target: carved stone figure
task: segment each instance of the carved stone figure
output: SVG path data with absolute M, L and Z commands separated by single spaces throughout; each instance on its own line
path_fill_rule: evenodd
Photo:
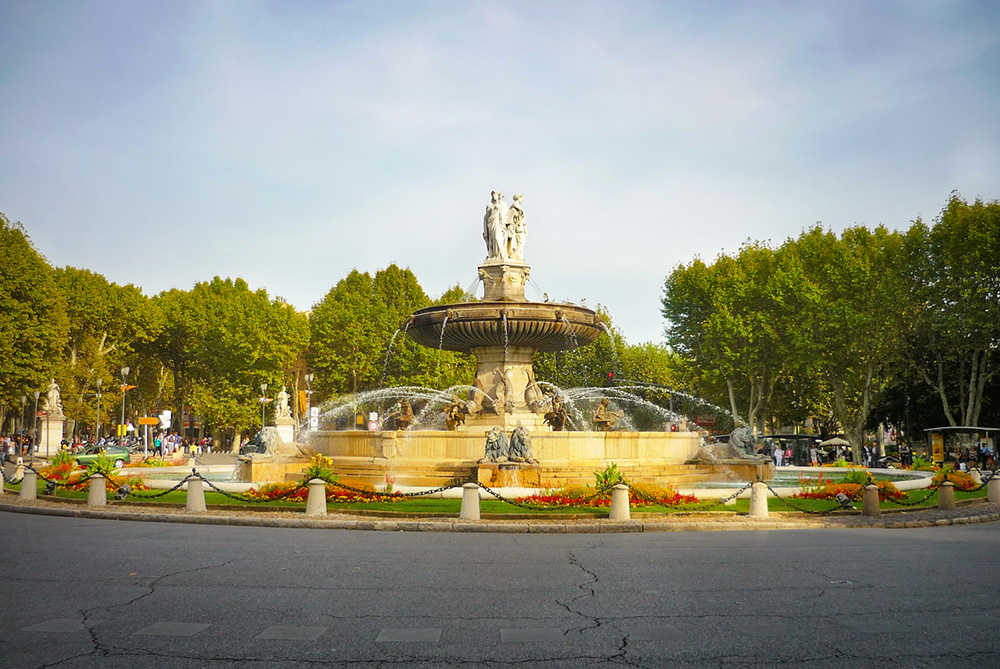
M 527 429 L 523 426 L 517 426 L 512 433 L 509 442 L 508 460 L 515 462 L 522 462 L 530 464 L 537 464 L 537 460 L 534 459 L 531 452 L 531 438 Z
M 491 429 L 487 436 L 485 451 L 485 457 L 479 462 L 504 462 L 508 460 L 509 446 L 508 438 L 502 427 L 496 426 Z
M 491 191 L 491 204 L 486 209 L 484 217 L 484 230 L 483 235 L 487 248 L 487 259 L 506 259 L 507 241 L 506 243 L 505 225 L 508 212 L 508 207 L 504 201 L 501 193 L 497 191 Z
M 601 402 L 596 411 L 593 420 L 596 428 L 600 430 L 607 431 L 613 430 L 619 420 L 625 415 L 621 412 L 616 412 L 609 409 L 609 402 L 607 398 L 602 398 Z
M 281 391 L 277 394 L 275 404 L 275 420 L 291 419 L 291 416 L 288 401 L 289 395 L 286 391 L 286 387 L 283 385 Z
M 750 455 L 754 455 L 755 438 L 752 433 L 749 427 L 744 426 L 736 428 L 731 432 L 729 440 L 729 446 L 737 452 L 741 452 Z
M 448 430 L 455 431 L 459 425 L 464 425 L 466 411 L 467 413 L 466 403 L 461 401 L 458 397 L 453 395 L 452 400 L 444 409 L 446 425 Z
M 507 257 L 512 260 L 523 261 L 524 257 L 524 246 L 526 234 L 524 212 L 522 206 L 522 194 L 515 194 L 513 197 L 513 202 L 508 211 L 505 223 L 505 227 L 507 234 Z
M 568 415 L 565 406 L 556 393 L 551 396 L 551 408 L 545 413 L 543 417 L 546 423 L 550 426 L 553 431 L 563 431 L 568 421 Z
M 63 415 L 63 410 L 61 402 L 60 389 L 54 378 L 52 378 L 48 387 L 46 398 L 45 411 L 53 415 Z
M 399 410 L 391 413 L 386 419 L 395 419 L 396 427 L 399 430 L 406 430 L 412 425 L 415 419 L 412 409 L 407 399 L 400 399 Z

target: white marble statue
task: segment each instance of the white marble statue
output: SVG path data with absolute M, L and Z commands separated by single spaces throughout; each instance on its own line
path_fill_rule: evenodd
M 275 416 L 276 420 L 291 418 L 288 401 L 289 396 L 284 385 L 276 397 L 276 409 Z
M 53 415 L 62 415 L 63 411 L 61 402 L 60 389 L 54 378 L 52 378 L 48 387 L 46 396 L 45 411 Z
M 513 197 L 513 202 L 508 211 L 506 219 L 507 239 L 507 257 L 512 260 L 523 261 L 524 257 L 523 252 L 526 233 L 524 212 L 522 206 L 522 194 L 515 194 Z
M 490 204 L 486 209 L 484 217 L 484 228 L 483 237 L 487 247 L 487 259 L 507 259 L 507 243 L 505 226 L 508 213 L 508 207 L 504 201 L 501 193 L 497 191 L 492 191 Z

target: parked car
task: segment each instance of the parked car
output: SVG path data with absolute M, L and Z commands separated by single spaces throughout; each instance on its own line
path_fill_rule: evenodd
M 80 465 L 86 465 L 95 462 L 99 456 L 103 455 L 112 461 L 115 468 L 120 470 L 130 459 L 129 451 L 126 447 L 114 445 L 93 445 L 87 447 L 82 451 L 74 455 L 75 462 Z

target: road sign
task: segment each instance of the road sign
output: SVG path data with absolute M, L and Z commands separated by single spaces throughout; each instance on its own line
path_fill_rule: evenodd
M 373 420 L 368 423 L 368 427 L 369 431 L 377 431 L 379 428 L 379 423 L 377 420 Z
M 140 426 L 145 425 L 150 425 L 154 426 L 160 423 L 160 417 L 141 417 L 137 420 Z

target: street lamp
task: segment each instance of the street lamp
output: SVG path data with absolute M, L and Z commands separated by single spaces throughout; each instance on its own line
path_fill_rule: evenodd
M 40 394 L 40 390 L 37 390 L 33 392 L 35 402 L 34 405 L 34 417 L 31 432 L 31 438 L 29 447 L 30 451 L 30 462 L 33 462 L 34 444 L 37 433 L 37 407 Z
M 25 412 L 27 400 L 27 396 L 25 395 L 21 397 L 21 403 L 20 426 L 20 431 L 23 432 L 26 415 L 25 417 Z
M 268 385 L 267 383 L 263 383 L 260 385 L 261 395 L 260 400 L 262 408 L 262 430 L 265 425 L 265 409 L 268 399 L 266 396 L 266 392 Z
M 311 393 L 312 395 L 311 384 L 316 376 L 312 373 L 308 373 L 303 377 L 307 385 L 307 409 L 306 413 L 308 424 L 311 430 Z
M 121 419 L 120 427 L 121 433 L 121 438 L 119 442 L 120 445 L 124 445 L 124 439 L 126 435 L 125 426 L 125 400 L 127 389 L 126 379 L 131 369 L 127 366 L 123 366 L 120 370 L 122 381 L 122 396 Z
M 96 395 L 97 399 L 97 407 L 95 421 L 95 443 L 99 442 L 100 438 L 100 404 L 102 395 L 101 392 L 101 388 L 103 384 L 103 379 L 99 377 L 96 381 L 97 391 Z

